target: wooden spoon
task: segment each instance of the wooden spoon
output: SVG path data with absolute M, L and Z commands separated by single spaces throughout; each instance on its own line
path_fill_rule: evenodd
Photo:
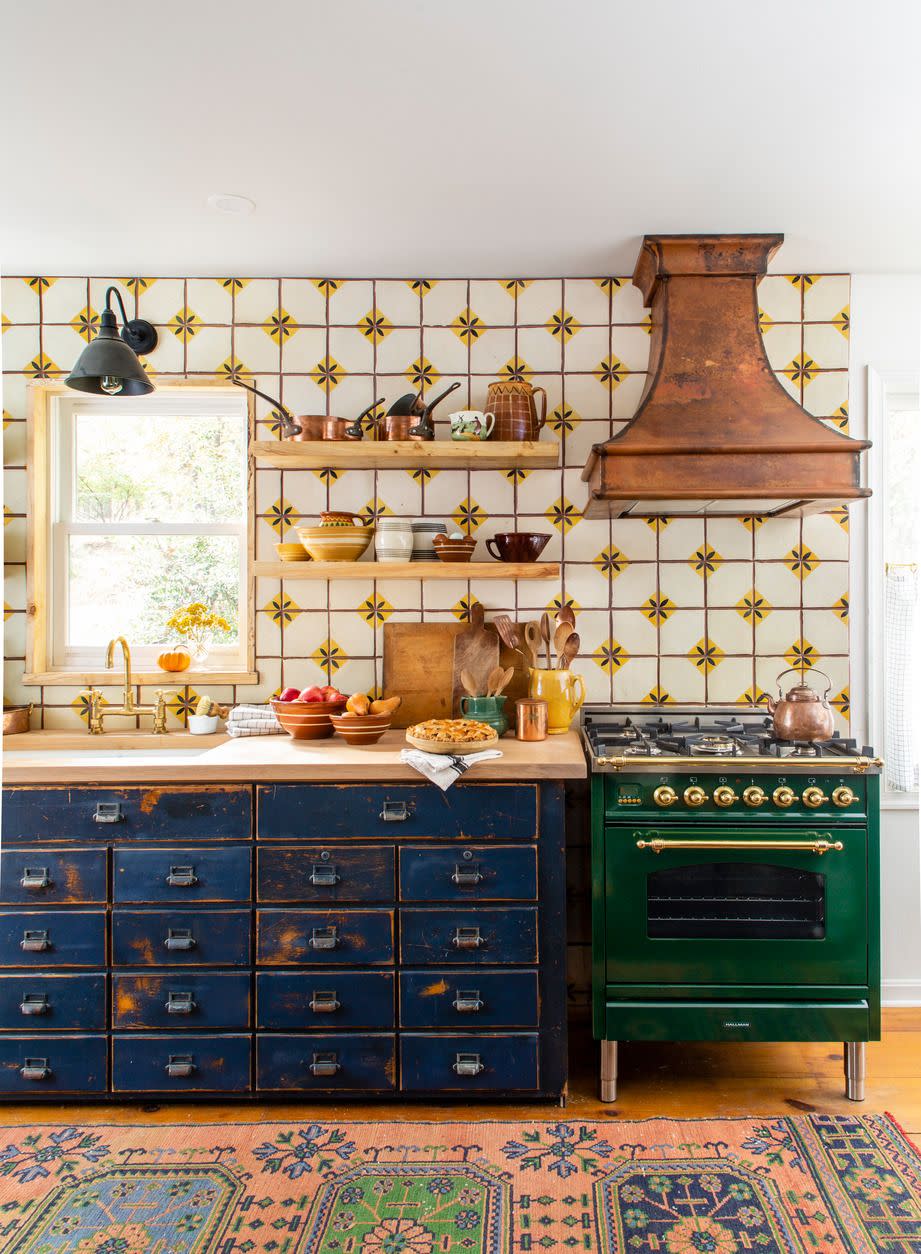
M 575 629 L 575 613 L 571 606 L 563 606 L 558 611 L 556 617 L 557 624 L 568 623 Z
M 497 692 L 497 685 L 501 682 L 504 672 L 504 668 L 498 666 L 490 671 L 487 679 L 485 696 L 494 696 Z
M 573 632 L 568 638 L 563 648 L 560 658 L 560 669 L 568 669 L 571 663 L 578 653 L 581 645 L 581 640 L 578 633 Z
M 550 621 L 549 615 L 546 611 L 541 615 L 540 622 L 540 633 L 542 641 L 546 651 L 546 669 L 552 669 Z
M 514 667 L 510 667 L 504 670 L 500 667 L 501 674 L 494 689 L 493 696 L 500 696 L 515 674 Z
M 574 633 L 574 628 L 567 622 L 563 622 L 558 625 L 554 633 L 553 642 L 554 650 L 557 656 L 558 667 L 563 668 L 562 662 L 563 650 L 568 640 Z
M 530 655 L 530 665 L 534 670 L 538 667 L 540 648 L 541 650 L 542 640 L 540 628 L 538 622 L 528 622 L 525 626 L 525 642 Z
M 468 695 L 475 698 L 480 695 L 479 688 L 468 670 L 462 668 L 460 675 L 462 685 Z

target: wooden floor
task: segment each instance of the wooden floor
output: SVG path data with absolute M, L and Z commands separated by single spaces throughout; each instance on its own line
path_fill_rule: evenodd
M 656 1116 L 697 1118 L 724 1115 L 760 1115 L 820 1112 L 891 1113 L 911 1137 L 921 1142 L 921 1008 L 883 1011 L 883 1041 L 869 1044 L 866 1101 L 855 1105 L 843 1096 L 843 1067 L 840 1047 L 827 1044 L 667 1044 L 629 1043 L 620 1047 L 620 1095 L 613 1105 L 597 1101 L 597 1049 L 583 1026 L 572 1025 L 570 1043 L 571 1079 L 566 1118 L 635 1119 Z M 324 1119 L 457 1120 L 560 1118 L 560 1108 L 552 1104 L 478 1104 L 467 1102 L 434 1106 L 415 1103 L 195 1103 L 150 1105 L 0 1105 L 0 1125 L 32 1122 L 103 1123 L 170 1123 Z

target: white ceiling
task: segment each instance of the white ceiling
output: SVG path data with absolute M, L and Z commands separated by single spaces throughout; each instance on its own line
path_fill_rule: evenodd
M 21 2 L 3 6 L 1 265 L 7 273 L 451 276 L 624 273 L 631 271 L 641 234 L 659 231 L 784 231 L 787 240 L 774 265 L 782 271 L 921 271 L 921 76 L 917 67 L 921 13 L 917 0 L 524 0 L 102 0 Z M 218 215 L 204 203 L 215 192 L 239 193 L 257 201 L 256 212 L 243 220 Z

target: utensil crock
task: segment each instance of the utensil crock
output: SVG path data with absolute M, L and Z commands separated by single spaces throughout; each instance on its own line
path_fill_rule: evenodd
M 566 733 L 585 699 L 585 688 L 582 676 L 566 670 L 529 668 L 529 697 L 545 699 L 548 707 L 548 734 L 552 735 Z
M 508 729 L 509 722 L 504 710 L 504 706 L 507 699 L 506 695 L 492 696 L 467 696 L 460 698 L 460 708 L 462 717 L 474 719 L 493 727 L 499 737 L 504 736 Z

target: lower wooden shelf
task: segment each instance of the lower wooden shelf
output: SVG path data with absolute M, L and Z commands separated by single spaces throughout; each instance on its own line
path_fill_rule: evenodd
M 258 576 L 278 578 L 288 581 L 383 579 L 460 580 L 476 579 L 513 580 L 556 579 L 560 574 L 560 564 L 553 562 L 519 563 L 494 561 L 461 563 L 433 562 L 374 562 L 366 561 L 344 562 L 275 562 L 265 561 L 254 563 L 254 573 Z

